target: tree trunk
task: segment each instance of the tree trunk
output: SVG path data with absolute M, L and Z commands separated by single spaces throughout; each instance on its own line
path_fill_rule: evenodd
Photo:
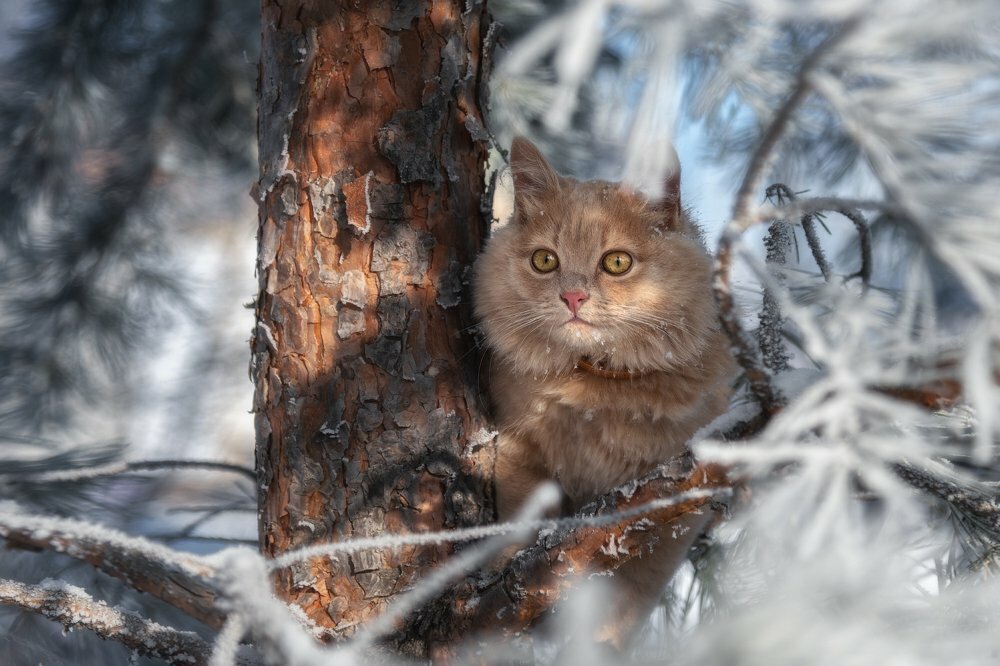
M 492 445 L 473 444 L 484 441 L 471 341 L 460 333 L 469 323 L 467 275 L 484 235 L 484 168 L 487 152 L 478 95 L 484 77 L 482 51 L 489 18 L 483 3 L 440 0 L 365 3 L 294 0 L 264 0 L 259 105 L 260 153 L 257 322 L 252 343 L 261 550 L 269 557 L 311 543 L 395 533 L 443 529 L 492 520 L 490 485 Z M 450 554 L 450 546 L 373 552 L 334 562 L 324 557 L 278 574 L 275 585 L 278 595 L 299 605 L 317 625 L 343 637 L 383 611 L 393 596 L 412 585 L 419 573 Z M 420 654 L 426 649 L 416 641 L 411 650 Z

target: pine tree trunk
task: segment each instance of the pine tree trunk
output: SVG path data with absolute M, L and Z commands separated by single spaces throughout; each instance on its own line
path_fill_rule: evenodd
M 466 276 L 486 231 L 483 217 L 485 146 L 478 94 L 484 78 L 482 50 L 489 19 L 483 3 L 441 0 L 368 3 L 264 0 L 259 109 L 260 164 L 257 323 L 252 342 L 261 551 L 270 556 L 313 543 L 384 534 L 441 529 L 491 520 L 491 446 L 475 445 L 483 429 L 471 342 L 461 331 L 470 324 Z M 443 547 L 372 552 L 335 562 L 321 557 L 275 577 L 277 594 L 299 605 L 317 625 L 345 636 L 379 613 L 427 567 L 440 562 L 451 550 Z

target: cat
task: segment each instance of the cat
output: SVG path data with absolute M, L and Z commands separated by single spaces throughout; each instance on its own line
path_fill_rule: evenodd
M 491 394 L 499 432 L 495 478 L 498 518 L 509 519 L 538 484 L 549 479 L 559 482 L 571 511 L 681 453 L 694 432 L 727 409 L 735 367 L 720 327 L 710 286 L 711 264 L 698 231 L 681 206 L 679 168 L 667 181 L 662 198 L 654 202 L 625 186 L 601 181 L 579 181 L 558 175 L 532 143 L 516 137 L 509 153 L 514 186 L 514 208 L 511 221 L 493 234 L 476 264 L 474 279 L 475 311 L 491 355 Z M 709 517 L 689 515 L 660 529 L 654 550 L 621 566 L 614 576 L 615 600 L 598 640 L 620 648 L 647 615 Z

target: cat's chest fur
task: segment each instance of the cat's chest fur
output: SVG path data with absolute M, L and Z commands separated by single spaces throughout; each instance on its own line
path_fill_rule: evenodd
M 687 377 L 660 372 L 632 379 L 609 379 L 596 377 L 579 370 L 568 374 L 536 378 L 518 374 L 508 367 L 495 374 L 496 389 L 507 397 L 498 404 L 501 431 L 514 431 L 533 449 L 546 474 L 557 480 L 573 502 L 578 507 L 611 488 L 639 476 L 652 467 L 681 453 L 690 436 L 725 404 L 728 388 L 711 369 L 701 368 Z

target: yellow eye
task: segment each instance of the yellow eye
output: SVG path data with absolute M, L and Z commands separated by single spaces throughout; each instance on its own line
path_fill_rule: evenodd
M 538 249 L 531 255 L 531 263 L 534 269 L 542 273 L 547 273 L 556 269 L 559 264 L 558 259 L 554 252 L 546 249 Z
M 605 271 L 613 275 L 621 275 L 629 271 L 633 264 L 633 259 L 631 255 L 623 251 L 610 251 L 603 256 L 602 261 L 602 266 Z

